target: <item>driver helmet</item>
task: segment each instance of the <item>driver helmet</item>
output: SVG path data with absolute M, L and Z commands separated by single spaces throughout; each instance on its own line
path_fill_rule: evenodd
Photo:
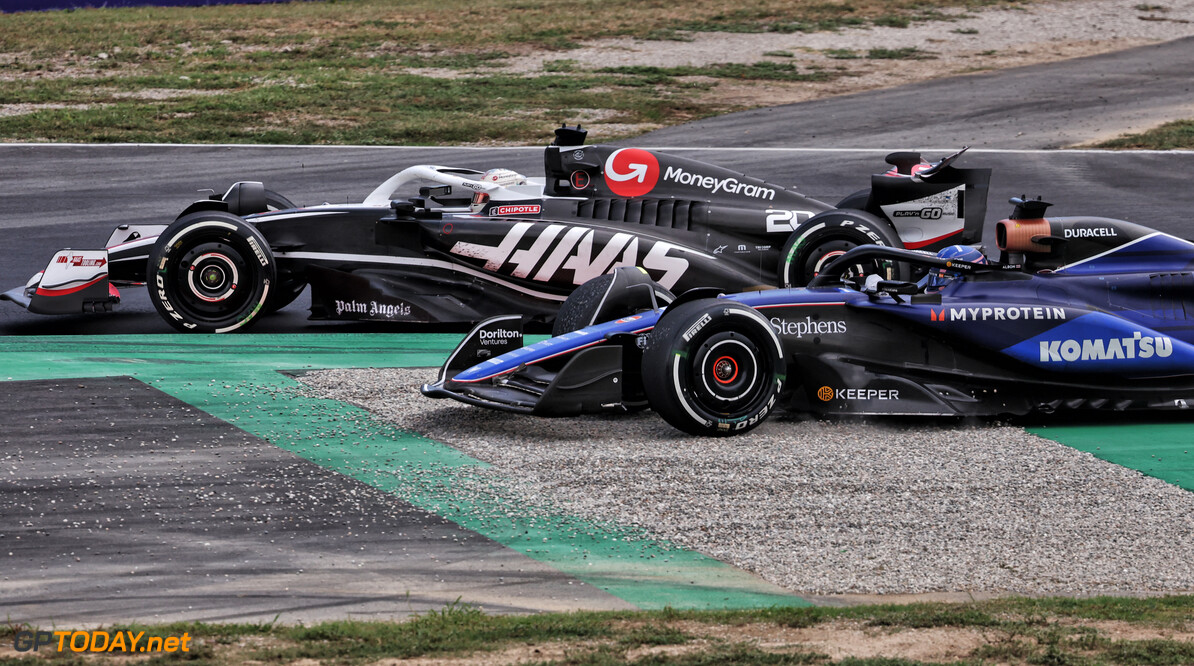
M 988 264 L 988 259 L 977 247 L 966 245 L 952 245 L 938 251 L 936 257 L 942 259 L 963 261 L 978 264 Z M 930 273 L 927 286 L 932 289 L 941 287 L 953 280 L 956 274 L 944 269 L 938 269 Z
M 502 186 L 519 185 L 523 185 L 527 184 L 527 180 L 526 176 L 512 170 L 503 168 L 494 168 L 486 171 L 481 178 L 482 181 L 488 183 L 495 183 Z
M 525 185 L 528 181 L 526 176 L 512 170 L 503 168 L 495 168 L 487 170 L 481 177 L 480 181 L 486 183 L 492 183 L 503 187 L 513 185 Z M 490 195 L 484 192 L 475 192 L 470 208 L 473 213 L 480 213 L 489 201 Z

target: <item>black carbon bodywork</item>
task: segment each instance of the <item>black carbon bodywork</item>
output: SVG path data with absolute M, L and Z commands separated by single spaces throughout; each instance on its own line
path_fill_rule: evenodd
M 544 153 L 544 177 L 530 179 L 501 168 L 486 172 L 419 164 L 394 175 L 360 203 L 298 208 L 257 181 L 236 182 L 225 194 L 191 203 L 176 220 L 235 215 L 265 239 L 276 274 L 263 307 L 236 316 L 235 331 L 292 301 L 307 284 L 311 290 L 311 319 L 418 323 L 473 323 L 497 314 L 517 311 L 547 324 L 571 292 L 589 280 L 623 266 L 640 266 L 652 280 L 674 293 L 710 286 L 729 292 L 777 286 L 784 246 L 803 229 L 818 228 L 818 214 L 843 215 L 833 206 L 764 180 L 688 158 L 646 150 L 603 145 L 584 146 L 584 130 L 564 127 Z M 899 244 L 900 223 L 881 216 L 895 210 L 917 247 L 926 249 L 978 239 L 989 171 L 953 169 L 954 155 L 930 166 L 916 154 L 901 155 L 930 178 L 894 171 L 873 178 L 871 195 L 855 201 L 842 228 L 858 215 L 859 225 L 892 225 L 888 243 Z M 160 286 L 155 283 L 169 267 L 146 265 L 174 240 L 160 237 L 168 225 L 118 228 L 106 244 L 107 279 L 113 288 L 149 284 L 151 299 L 193 303 L 195 312 L 218 314 L 212 301 L 237 292 L 232 288 L 215 298 L 186 276 L 201 264 L 224 261 L 218 244 L 189 256 L 195 263 Z M 62 313 L 112 306 L 119 298 L 57 289 L 49 300 L 37 300 L 40 275 L 28 284 L 0 295 L 34 311 Z M 235 271 L 209 267 L 207 276 L 217 284 Z M 401 188 L 424 180 L 433 183 L 412 196 Z M 208 326 L 206 322 L 173 322 L 182 330 Z M 72 286 L 90 277 L 76 270 L 68 275 Z M 949 200 L 944 209 L 934 197 Z
M 643 151 L 657 161 L 655 187 L 644 197 L 623 198 L 613 192 L 601 167 L 620 149 L 608 146 L 548 148 L 550 174 L 588 172 L 582 189 L 571 184 L 579 178 L 549 177 L 544 190 L 560 198 L 491 203 L 476 214 L 439 209 L 425 200 L 397 202 L 391 207 L 333 206 L 263 213 L 247 217 L 268 240 L 282 270 L 302 278 L 312 287 L 312 318 L 412 322 L 474 322 L 503 312 L 520 312 L 548 321 L 575 287 L 618 266 L 641 266 L 664 287 L 677 291 L 713 284 L 734 290 L 775 284 L 780 247 L 794 227 L 832 206 L 757 179 L 692 160 Z

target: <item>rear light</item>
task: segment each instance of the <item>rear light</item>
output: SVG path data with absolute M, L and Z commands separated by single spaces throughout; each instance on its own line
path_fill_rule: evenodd
M 475 213 L 480 212 L 488 202 L 491 197 L 486 193 L 478 192 L 474 194 L 470 210 Z

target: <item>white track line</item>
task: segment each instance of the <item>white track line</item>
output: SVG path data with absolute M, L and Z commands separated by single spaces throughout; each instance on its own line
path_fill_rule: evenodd
M 9 147 L 36 148 L 71 148 L 90 147 L 99 148 L 118 147 L 182 149 L 204 148 L 245 149 L 303 149 L 319 151 L 336 150 L 386 150 L 399 152 L 414 150 L 424 151 L 430 150 L 477 151 L 489 152 L 502 151 L 542 151 L 544 146 L 405 146 L 328 145 L 250 144 L 182 144 L 126 143 L 0 143 L 0 150 Z M 669 152 L 699 151 L 705 152 L 842 153 L 856 153 L 861 154 L 897 150 L 908 150 L 907 146 L 892 148 L 879 147 L 871 148 L 807 148 L 751 147 L 672 147 L 634 146 L 639 148 Z M 1132 150 L 1008 149 L 970 148 L 967 153 L 1018 154 L 1096 154 L 1119 155 L 1194 155 L 1194 150 Z M 916 149 L 926 152 L 944 151 L 949 152 L 957 150 L 957 145 L 943 148 L 920 147 Z

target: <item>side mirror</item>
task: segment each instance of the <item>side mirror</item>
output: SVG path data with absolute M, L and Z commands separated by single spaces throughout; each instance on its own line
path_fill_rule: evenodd
M 868 294 L 872 299 L 876 299 L 881 294 L 888 294 L 898 303 L 904 302 L 900 295 L 913 295 L 919 293 L 920 287 L 916 283 L 903 281 L 883 280 L 876 275 L 870 275 L 861 291 Z

